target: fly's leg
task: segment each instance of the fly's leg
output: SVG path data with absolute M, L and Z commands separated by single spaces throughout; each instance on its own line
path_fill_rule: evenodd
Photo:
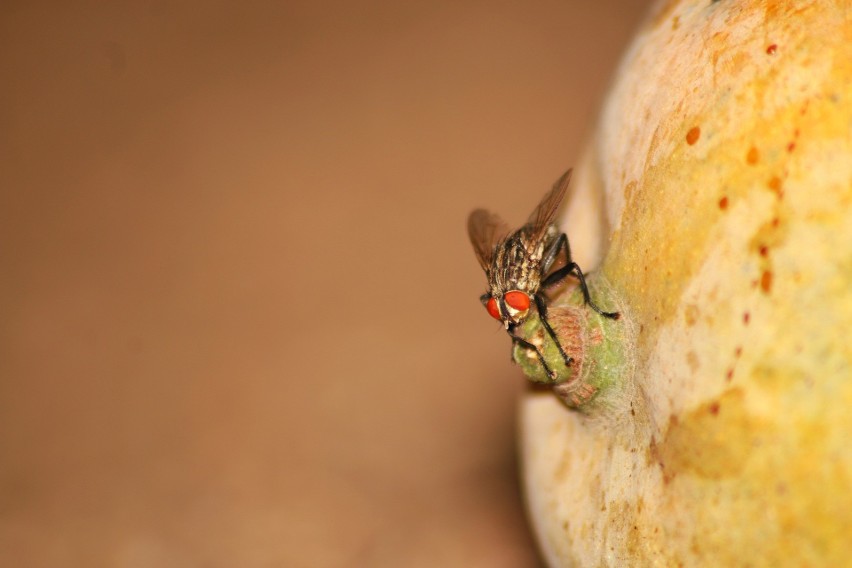
M 541 262 L 541 267 L 542 273 L 547 273 L 550 269 L 557 257 L 560 251 L 564 248 L 565 251 L 566 265 L 571 264 L 572 262 L 569 242 L 565 233 L 561 233 L 556 241 L 546 253 Z
M 542 263 L 542 267 L 549 267 L 555 259 L 560 247 L 565 249 L 566 265 L 555 271 L 545 278 L 540 287 L 542 289 L 546 288 L 559 282 L 570 274 L 574 274 L 578 279 L 585 303 L 589 305 L 593 310 L 602 316 L 612 319 L 618 319 L 621 315 L 617 312 L 605 312 L 592 301 L 583 273 L 579 266 L 571 260 L 570 251 L 566 234 L 562 233 L 554 246 L 544 259 L 549 264 Z
M 566 366 L 570 366 L 573 360 L 573 358 L 567 355 L 547 318 L 547 312 L 545 303 L 543 297 L 539 294 L 535 294 L 534 299 L 539 313 L 540 321 L 553 340 L 558 350 L 564 361 Z
M 532 349 L 536 354 L 540 362 L 546 373 L 552 380 L 556 380 L 556 374 L 547 364 L 542 354 L 535 345 L 523 339 L 509 333 L 512 338 L 513 344 L 518 344 L 525 348 Z
M 571 263 L 557 270 L 547 277 L 541 284 L 541 288 L 545 288 L 558 282 L 570 274 L 572 274 L 578 278 L 582 294 L 584 298 L 584 302 L 590 306 L 593 310 L 602 316 L 612 319 L 619 319 L 621 313 L 617 312 L 605 312 L 592 301 L 584 276 L 579 266 L 572 261 Z

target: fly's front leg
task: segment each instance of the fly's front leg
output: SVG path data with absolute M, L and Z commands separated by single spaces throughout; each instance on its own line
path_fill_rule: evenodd
M 570 366 L 573 360 L 564 350 L 555 332 L 551 326 L 547 318 L 547 314 L 546 305 L 543 298 L 540 294 L 536 294 L 534 298 L 539 314 L 540 321 L 556 345 L 558 350 L 564 361 L 566 366 Z
M 553 380 L 557 378 L 556 374 L 547 364 L 542 354 L 536 346 L 530 342 L 516 336 L 511 331 L 509 332 L 511 339 L 512 337 L 513 344 L 517 344 L 525 348 L 533 350 L 536 354 L 547 375 Z

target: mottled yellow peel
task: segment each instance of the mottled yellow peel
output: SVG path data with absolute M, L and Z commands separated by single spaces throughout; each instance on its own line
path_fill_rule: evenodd
M 554 566 L 775 566 L 784 565 L 841 566 L 852 558 L 852 347 L 852 140 L 852 19 L 848 5 L 840 2 L 678 1 L 662 3 L 628 50 L 605 106 L 601 122 L 584 166 L 594 173 L 577 176 L 604 197 L 609 224 L 601 265 L 602 276 L 628 308 L 636 330 L 634 379 L 624 383 L 624 413 L 617 416 L 579 415 L 540 393 L 531 393 L 522 404 L 521 420 L 524 478 L 531 517 L 548 562 Z

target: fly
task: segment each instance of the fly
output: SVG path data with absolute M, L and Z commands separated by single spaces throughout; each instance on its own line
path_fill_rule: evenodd
M 619 312 L 605 312 L 592 301 L 583 273 L 577 263 L 573 262 L 567 237 L 553 221 L 570 182 L 572 170 L 568 169 L 553 186 L 533 211 L 526 224 L 512 232 L 500 217 L 483 209 L 473 210 L 468 219 L 468 233 L 476 256 L 488 279 L 488 291 L 479 298 L 490 315 L 502 323 L 515 344 L 534 351 L 548 376 L 555 380 L 556 374 L 547 364 L 539 348 L 527 340 L 516 335 L 516 329 L 534 312 L 538 313 L 542 325 L 553 340 L 567 367 L 573 360 L 566 353 L 547 317 L 548 299 L 542 291 L 559 283 L 571 274 L 578 279 L 585 303 L 604 318 L 619 319 Z M 564 252 L 565 264 L 551 271 L 557 259 Z

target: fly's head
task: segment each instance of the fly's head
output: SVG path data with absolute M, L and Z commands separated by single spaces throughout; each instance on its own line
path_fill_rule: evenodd
M 526 320 L 530 313 L 532 302 L 532 296 L 526 292 L 521 290 L 510 290 L 504 293 L 488 293 L 482 296 L 482 300 L 489 314 L 498 321 L 501 321 L 506 329 L 516 326 Z

